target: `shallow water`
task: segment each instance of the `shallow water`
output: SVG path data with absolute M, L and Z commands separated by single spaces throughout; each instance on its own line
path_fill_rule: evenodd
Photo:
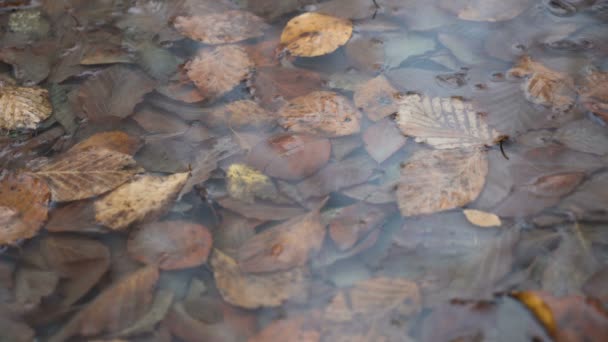
M 183 0 L 55 0 L 39 1 L 0 1 L 0 165 L 0 241 L 4 246 L 0 266 L 0 340 L 263 341 L 602 341 L 608 334 L 608 210 L 608 69 L 608 1 L 552 1 L 258 0 L 239 1 Z

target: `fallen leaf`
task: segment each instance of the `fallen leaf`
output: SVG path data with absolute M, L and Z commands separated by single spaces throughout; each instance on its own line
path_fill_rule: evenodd
M 317 138 L 309 135 L 295 134 L 280 134 L 258 144 L 253 148 L 248 156 L 248 164 L 269 176 L 289 180 L 298 180 L 313 174 L 329 161 L 331 146 L 329 140 L 322 138 Z
M 135 163 L 132 157 L 126 154 L 102 148 L 91 147 L 84 149 L 77 149 L 71 150 L 60 156 L 55 160 L 36 168 L 27 174 L 40 178 L 46 181 L 51 189 L 53 201 L 62 202 L 89 198 L 109 191 L 130 180 L 137 173 L 142 171 Z
M 177 196 L 189 177 L 189 173 L 185 172 L 172 175 L 159 177 L 147 175 L 141 176 L 119 187 L 110 193 L 95 201 L 94 205 L 96 221 L 106 227 L 116 230 L 124 229 L 134 223 L 142 223 L 158 217 L 165 213 L 169 206 Z
M 384 42 L 382 38 L 377 36 L 371 36 L 355 34 L 348 42 L 345 46 L 345 54 L 351 66 L 362 72 L 375 73 L 383 70 L 385 66 L 385 59 Z
M 208 229 L 204 226 L 183 221 L 163 221 L 144 225 L 133 232 L 129 237 L 127 249 L 130 255 L 135 259 L 145 264 L 157 265 L 160 269 L 165 270 L 179 269 L 196 267 L 202 264 L 206 261 L 211 250 L 212 242 L 212 238 Z
M 496 22 L 509 20 L 514 18 L 521 14 L 530 6 L 531 2 L 530 0 L 516 0 L 509 4 L 498 1 L 470 0 L 444 0 L 440 1 L 441 8 L 442 7 L 458 15 L 459 19 L 474 21 L 481 21 Z
M 136 49 L 135 60 L 140 67 L 149 75 L 160 81 L 167 82 L 178 70 L 179 66 L 183 61 L 170 51 L 154 43 L 149 41 L 140 43 L 135 46 Z
M 200 41 L 206 44 L 210 44 L 215 45 L 219 44 L 234 43 L 245 40 L 262 36 L 269 27 L 262 19 L 251 13 L 244 11 L 233 10 L 227 12 L 187 17 L 180 16 L 175 19 L 174 26 L 179 32 L 192 39 Z
M 378 121 L 387 116 L 397 113 L 399 108 L 397 103 L 399 91 L 393 87 L 383 74 L 360 85 L 355 89 L 354 98 L 354 102 L 358 109 L 364 112 L 369 119 L 373 121 Z
M 16 272 L 15 279 L 15 299 L 18 304 L 24 307 L 35 307 L 39 305 L 42 299 L 50 295 L 54 292 L 59 280 L 59 275 L 52 271 L 41 270 L 34 268 L 26 267 L 22 267 Z
M 17 319 L 0 315 L 0 337 L 8 341 L 23 342 L 34 341 L 37 333 L 26 324 Z
M 457 98 L 433 98 L 417 95 L 407 95 L 398 100 L 399 108 L 397 122 L 403 134 L 414 137 L 416 142 L 428 144 L 437 149 L 446 149 L 491 146 L 495 145 L 495 139 L 499 136 L 496 131 L 488 127 L 482 115 L 474 111 L 470 103 L 465 102 Z
M 52 83 L 48 90 L 53 110 L 53 116 L 65 129 L 69 134 L 74 134 L 78 128 L 78 124 L 76 120 L 76 115 L 72 107 L 69 102 L 68 95 L 72 88 L 68 86 L 65 86 Z
M 332 215 L 328 223 L 329 235 L 338 248 L 342 251 L 348 250 L 354 246 L 367 234 L 372 230 L 379 227 L 389 215 L 389 211 L 381 207 L 367 204 L 363 202 L 359 202 L 348 206 L 337 209 Z
M 251 70 L 254 66 L 252 62 L 243 48 L 231 45 L 226 45 L 217 47 L 210 49 L 204 49 L 199 52 L 196 57 L 185 65 L 185 69 L 189 78 L 193 81 L 204 97 L 212 99 L 219 97 L 230 91 L 243 81 L 247 79 Z
M 223 198 L 217 199 L 219 205 L 234 212 L 246 217 L 265 221 L 270 220 L 282 220 L 291 218 L 303 214 L 307 211 L 301 207 L 287 206 L 283 206 L 271 204 L 266 204 L 258 202 L 251 204 L 228 197 Z
M 277 110 L 288 101 L 294 98 L 305 95 L 311 92 L 319 89 L 322 85 L 322 80 L 318 73 L 304 69 L 277 67 L 262 67 L 256 69 L 251 80 L 248 84 L 251 92 L 255 98 L 259 100 L 262 106 L 270 110 Z
M 291 100 L 278 111 L 280 125 L 292 132 L 299 133 L 319 134 L 331 137 L 336 137 L 350 135 L 360 132 L 361 114 L 355 109 L 347 98 L 333 92 L 323 91 L 315 91 L 307 95 L 298 97 Z
M 48 222 L 45 225 L 45 229 L 50 232 L 106 232 L 107 230 L 100 226 L 95 221 L 95 215 L 93 203 L 93 200 L 80 201 L 70 202 L 64 205 L 55 208 L 51 211 Z
M 77 103 L 80 110 L 76 112 L 92 121 L 102 121 L 111 118 L 123 119 L 131 115 L 136 105 L 142 101 L 144 95 L 154 90 L 155 86 L 154 81 L 143 73 L 121 65 L 117 65 L 106 69 L 86 81 L 81 87 L 77 89 Z
M 362 138 L 365 144 L 365 148 L 369 155 L 378 163 L 382 163 L 406 145 L 407 139 L 398 128 L 394 121 L 388 118 L 385 118 L 366 129 L 362 136 Z
M 89 148 L 103 148 L 129 155 L 134 155 L 139 148 L 141 143 L 140 139 L 132 136 L 122 131 L 111 131 L 109 132 L 104 132 L 95 134 L 73 146 L 70 151 L 74 152 L 79 150 L 83 151 Z
M 164 319 L 173 303 L 174 293 L 168 290 L 158 290 L 156 293 L 148 311 L 130 326 L 114 335 L 123 337 L 136 335 L 153 332 L 156 328 L 157 324 Z
M 413 57 L 421 56 L 431 51 L 435 50 L 437 44 L 434 39 L 431 38 L 424 35 L 413 33 L 400 33 L 386 35 L 384 38 L 385 41 L 383 45 L 385 54 L 384 68 L 389 69 L 398 67 L 405 61 Z
M 51 114 L 53 110 L 49 98 L 47 89 L 32 87 L 25 87 L 3 86 L 0 89 L 0 109 L 2 113 L 0 116 L 0 128 L 9 130 L 24 129 L 35 129 L 40 122 L 48 118 Z
M 326 230 L 320 221 L 319 208 L 301 216 L 294 217 L 289 220 L 262 232 L 245 241 L 238 249 L 238 265 L 243 272 L 258 273 L 284 271 L 305 265 L 312 256 L 319 251 L 324 240 Z
M 436 150 L 434 151 L 424 151 L 416 152 L 403 166 L 401 173 L 401 179 L 396 192 L 400 211 L 403 216 L 409 216 L 433 213 L 460 207 L 466 205 L 475 200 L 482 191 L 488 170 L 488 163 L 484 151 L 476 150 Z
M 93 336 L 105 333 L 113 333 L 121 331 L 129 327 L 146 313 L 152 301 L 153 291 L 159 276 L 159 271 L 155 267 L 149 266 L 140 269 L 124 277 L 112 286 L 106 289 L 75 315 L 53 336 L 48 340 L 53 342 L 64 341 L 75 335 L 82 336 Z
M 253 204 L 256 197 L 262 199 L 273 199 L 279 197 L 279 195 L 275 186 L 269 177 L 258 171 L 243 164 L 232 164 L 228 169 L 226 176 L 226 186 L 230 196 L 238 200 Z
M 267 129 L 273 126 L 276 120 L 276 116 L 272 113 L 259 106 L 256 102 L 249 100 L 239 100 L 215 108 L 209 113 L 205 119 L 205 123 L 211 127 L 223 128 L 227 127 L 232 128 L 244 128 Z
M 352 34 L 353 28 L 352 23 L 348 20 L 317 13 L 305 13 L 291 19 L 285 27 L 281 35 L 281 43 L 293 56 L 312 57 L 324 55 L 333 52 L 348 41 Z
M 597 299 L 604 302 L 608 299 L 608 265 L 605 265 L 596 272 L 590 277 L 586 280 L 582 287 L 584 293 L 589 296 Z
M 186 342 L 197 342 L 202 340 L 209 341 L 239 341 L 245 338 L 241 333 L 236 331 L 235 327 L 231 326 L 224 322 L 213 324 L 208 324 L 190 316 L 181 303 L 175 303 L 171 308 L 163 322 L 166 322 L 172 334 L 177 337 Z
M 0 245 L 11 244 L 15 244 L 20 240 L 32 237 L 36 234 L 46 220 L 48 212 L 48 204 L 50 197 L 50 191 L 46 184 L 42 181 L 33 177 L 23 174 L 5 176 L 0 182 L 0 228 Z
M 12 65 L 15 78 L 19 80 L 22 84 L 31 85 L 39 84 L 48 77 L 51 69 L 52 59 L 52 49 L 55 48 L 53 43 L 44 43 L 27 46 L 19 47 L 11 46 L 3 47 L 0 51 L 0 61 Z
M 381 9 L 378 4 L 364 0 L 331 0 L 329 1 L 317 4 L 314 8 L 315 12 L 338 17 L 356 20 L 359 19 L 365 19 L 375 17 L 376 13 Z
M 608 154 L 608 133 L 605 127 L 602 127 L 587 119 L 583 119 L 568 123 L 561 127 L 553 134 L 552 138 L 573 150 L 599 155 L 604 155 Z
M 355 135 L 340 137 L 331 139 L 331 147 L 332 155 L 333 159 L 338 160 L 342 160 L 358 149 L 363 146 L 363 142 L 361 136 Z
M 586 72 L 586 76 L 579 90 L 579 94 L 581 97 L 581 101 L 585 107 L 587 109 L 606 120 L 608 120 L 608 72 L 603 72 L 596 70 L 591 70 Z
M 311 325 L 313 320 L 309 317 L 302 315 L 291 317 L 274 321 L 266 326 L 256 335 L 248 340 L 248 342 L 265 342 L 271 340 L 277 342 L 321 342 L 321 335 L 318 329 Z
M 501 226 L 501 220 L 497 215 L 490 213 L 478 210 L 472 209 L 464 209 L 463 213 L 469 222 L 477 226 L 482 227 L 494 227 Z
M 309 286 L 307 276 L 307 272 L 302 268 L 296 268 L 286 271 L 263 274 L 246 274 L 241 271 L 237 262 L 217 249 L 214 250 L 210 261 L 213 271 L 216 285 L 220 293 L 225 301 L 236 306 L 251 309 L 262 307 L 275 307 L 280 306 L 288 300 L 305 300 L 308 296 L 308 290 Z

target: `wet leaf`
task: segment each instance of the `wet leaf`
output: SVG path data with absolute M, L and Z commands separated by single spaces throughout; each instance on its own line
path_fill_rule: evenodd
M 495 144 L 494 140 L 498 137 L 498 133 L 486 124 L 483 116 L 473 110 L 470 104 L 457 98 L 433 98 L 416 95 L 406 95 L 399 100 L 399 110 L 397 120 L 400 129 L 405 135 L 415 137 L 416 142 L 428 144 L 438 149 L 446 149 L 491 146 Z
M 399 91 L 392 86 L 385 76 L 381 75 L 360 85 L 355 89 L 354 98 L 354 102 L 357 107 L 358 108 L 365 113 L 368 118 L 373 121 L 378 121 L 387 116 L 397 113 L 399 108 L 397 103 Z
M 254 65 L 243 48 L 231 45 L 219 46 L 212 49 L 204 49 L 199 52 L 195 58 L 186 64 L 185 69 L 188 76 L 202 93 L 205 98 L 216 98 L 221 96 L 230 91 L 247 78 Z
M 35 235 L 47 219 L 48 209 L 48 204 L 50 197 L 50 191 L 46 184 L 40 180 L 24 174 L 5 176 L 0 182 L 0 245 L 10 244 L 14 244 L 20 240 L 29 238 Z
M 463 213 L 469 222 L 477 226 L 482 227 L 492 227 L 501 226 L 501 220 L 497 215 L 490 213 L 478 210 L 472 209 L 464 209 Z
M 71 88 L 53 83 L 50 85 L 49 90 L 50 99 L 53 109 L 53 116 L 65 129 L 69 134 L 74 134 L 78 127 L 78 123 L 76 121 L 76 115 L 73 110 L 68 101 L 68 94 Z
M 40 83 L 49 76 L 52 62 L 51 55 L 51 49 L 55 47 L 50 44 L 39 44 L 31 46 L 23 47 L 3 47 L 0 51 L 0 60 L 13 66 L 13 73 L 16 79 L 27 85 L 34 85 Z
M 307 212 L 302 207 L 282 206 L 271 204 L 266 204 L 258 202 L 251 204 L 228 197 L 217 199 L 218 204 L 223 207 L 241 215 L 249 218 L 263 220 L 282 220 L 291 218 L 295 216 L 301 215 Z
M 131 336 L 154 331 L 158 323 L 163 320 L 173 303 L 174 296 L 173 292 L 166 290 L 159 290 L 154 297 L 153 301 L 148 311 L 130 326 L 116 334 L 116 336 Z
M 102 121 L 111 118 L 125 118 L 131 115 L 135 106 L 142 101 L 144 95 L 154 90 L 155 86 L 154 81 L 144 74 L 136 70 L 131 69 L 125 66 L 116 65 L 109 68 L 89 79 L 77 90 L 77 104 L 82 111 L 77 111 L 86 118 L 92 121 Z
M 305 265 L 312 256 L 320 250 L 325 236 L 325 227 L 321 224 L 319 209 L 315 209 L 311 212 L 291 219 L 253 236 L 240 246 L 238 250 L 238 265 L 243 272 L 258 273 L 284 271 Z
M 273 110 L 278 109 L 288 101 L 294 98 L 305 95 L 315 90 L 319 89 L 322 85 L 322 81 L 319 74 L 309 70 L 301 69 L 278 67 L 262 67 L 256 69 L 251 81 L 248 85 L 255 98 L 259 100 L 262 106 L 268 109 Z
M 412 57 L 423 55 L 428 52 L 434 50 L 436 46 L 436 42 L 432 39 L 423 35 L 412 33 L 403 34 L 402 32 L 397 34 L 387 35 L 384 42 L 385 58 L 384 64 L 386 69 L 390 69 L 398 67 L 403 62 Z
M 127 228 L 130 224 L 149 221 L 162 215 L 168 210 L 170 205 L 179 193 L 189 177 L 189 173 L 179 173 L 172 175 L 159 177 L 147 175 L 141 176 L 128 183 L 121 186 L 98 200 L 94 202 L 96 222 L 114 230 L 119 230 Z
M 71 148 L 71 152 L 84 151 L 90 148 L 101 148 L 129 155 L 133 155 L 139 148 L 141 143 L 139 138 L 130 135 L 122 131 L 110 131 L 108 132 L 97 133 L 78 143 Z
M 244 40 L 257 37 L 262 36 L 269 27 L 262 19 L 249 12 L 234 10 L 221 13 L 214 13 L 206 15 L 187 17 L 180 16 L 175 19 L 174 24 L 176 29 L 189 38 L 200 41 L 207 44 L 215 44 L 235 43 Z
M 356 34 L 349 41 L 345 46 L 345 53 L 350 65 L 363 72 L 372 73 L 378 72 L 383 70 L 385 66 L 385 57 L 384 42 L 382 38 L 377 36 L 371 36 Z
M 129 327 L 147 311 L 152 300 L 154 287 L 160 274 L 156 268 L 149 266 L 140 269 L 126 276 L 110 287 L 106 289 L 73 317 L 49 341 L 56 342 L 65 340 L 72 336 L 94 336 L 103 333 L 112 333 L 121 331 Z
M 280 197 L 275 186 L 272 182 L 269 177 L 258 171 L 243 164 L 233 164 L 228 169 L 226 176 L 226 184 L 229 195 L 235 199 L 248 203 L 253 204 L 256 197 L 262 199 L 270 199 L 270 200 Z
M 394 121 L 388 118 L 382 120 L 367 128 L 362 137 L 365 144 L 366 152 L 379 163 L 382 163 L 402 148 L 406 144 L 407 139 L 398 128 Z
M 299 133 L 319 134 L 331 137 L 336 137 L 354 134 L 359 132 L 360 128 L 361 114 L 355 109 L 347 98 L 333 92 L 323 91 L 316 91 L 304 96 L 298 97 L 293 99 L 279 110 L 279 121 L 280 125 L 292 132 Z
M 333 52 L 348 41 L 351 37 L 353 28 L 352 23 L 348 20 L 317 13 L 305 13 L 291 19 L 285 27 L 281 35 L 281 43 L 293 56 L 312 57 L 324 55 Z
M 329 140 L 308 135 L 294 134 L 282 134 L 274 136 L 267 140 L 260 143 L 253 148 L 248 157 L 248 164 L 269 176 L 289 180 L 298 180 L 313 174 L 329 161 L 331 146 Z
M 608 298 L 608 266 L 604 266 L 587 279 L 583 285 L 582 289 L 585 294 L 589 296 L 597 299 L 605 303 Z
M 198 266 L 205 262 L 211 250 L 212 242 L 212 238 L 208 229 L 204 226 L 183 221 L 163 221 L 144 225 L 133 232 L 130 236 L 128 242 L 127 249 L 130 255 L 135 259 L 145 264 L 150 264 L 158 266 L 161 270 L 170 270 L 175 269 L 190 268 Z
M 24 87 L 2 86 L 0 89 L 0 128 L 9 130 L 22 129 L 35 129 L 41 121 L 45 120 L 50 116 L 53 110 L 49 99 L 47 90 L 35 87 Z
M 166 322 L 173 335 L 187 342 L 197 342 L 201 340 L 210 341 L 240 341 L 245 338 L 241 332 L 236 330 L 234 326 L 231 326 L 223 322 L 215 324 L 208 324 L 193 317 L 186 311 L 181 303 L 176 303 L 170 309 L 164 321 Z
M 603 72 L 595 70 L 591 70 L 586 73 L 586 77 L 579 91 L 579 95 L 581 96 L 581 101 L 585 107 L 585 108 L 606 120 L 608 119 L 608 72 Z
M 328 223 L 329 235 L 338 248 L 342 251 L 348 250 L 354 246 L 368 233 L 372 230 L 379 227 L 388 216 L 389 211 L 384 208 L 367 204 L 362 202 L 359 202 L 352 205 L 337 209 L 332 215 Z
M 475 200 L 482 191 L 488 170 L 488 165 L 484 150 L 437 150 L 435 151 L 423 151 L 415 153 L 406 163 L 401 170 L 401 180 L 397 189 L 397 198 L 402 216 L 409 216 L 432 213 L 460 207 L 466 205 Z M 442 143 L 446 140 L 440 140 L 436 143 Z
M 527 9 L 532 2 L 529 0 L 517 0 L 507 3 L 494 0 L 490 1 L 478 0 L 458 0 L 454 1 L 450 0 L 442 0 L 440 3 L 442 7 L 458 15 L 459 19 L 474 21 L 483 21 L 494 22 L 510 20 L 519 15 Z
M 301 316 L 291 317 L 284 319 L 274 321 L 265 327 L 255 336 L 247 341 L 250 342 L 263 342 L 271 340 L 278 342 L 317 342 L 321 341 L 321 333 L 314 327 L 310 327 L 312 319 L 302 315 Z
M 584 119 L 571 122 L 559 128 L 553 136 L 554 139 L 571 149 L 578 151 L 599 155 L 604 155 L 608 154 L 608 132 L 605 127 L 601 127 L 589 120 Z
M 15 300 L 21 305 L 25 307 L 34 307 L 38 306 L 43 298 L 53 293 L 59 281 L 59 276 L 55 272 L 26 267 L 22 267 L 16 272 L 15 281 Z
M 236 129 L 241 128 L 246 128 L 267 129 L 273 125 L 277 117 L 272 113 L 259 106 L 256 102 L 249 100 L 238 100 L 215 108 L 210 112 L 206 118 L 206 123 L 211 127 L 223 128 L 228 127 Z
M 603 204 L 608 196 L 608 188 L 606 187 L 608 184 L 608 173 L 604 172 L 595 175 L 589 180 L 581 185 L 575 192 L 563 199 L 562 203 L 559 205 L 561 209 L 575 214 L 578 217 L 584 217 L 596 213 L 605 213 L 606 209 Z
M 85 149 L 77 149 L 71 150 L 54 160 L 31 171 L 31 175 L 45 180 L 51 189 L 53 201 L 62 202 L 89 198 L 109 191 L 128 181 L 137 173 L 142 170 L 136 165 L 132 157 L 126 154 L 102 148 L 90 147 Z

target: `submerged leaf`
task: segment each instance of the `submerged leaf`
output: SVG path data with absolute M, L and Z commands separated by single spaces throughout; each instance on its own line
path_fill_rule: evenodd
M 48 118 L 51 114 L 53 109 L 50 102 L 47 90 L 35 87 L 24 87 L 0 86 L 0 129 L 7 129 L 11 130 L 20 129 L 35 129 L 40 122 Z
M 469 222 L 477 226 L 482 227 L 492 227 L 499 226 L 502 224 L 500 219 L 497 215 L 490 213 L 472 209 L 464 209 L 463 212 Z
M 251 81 L 248 85 L 254 97 L 259 100 L 262 106 L 268 109 L 273 110 L 278 109 L 288 101 L 294 98 L 305 95 L 322 87 L 322 80 L 318 73 L 304 69 L 277 67 L 272 66 L 257 68 L 253 76 Z
M 260 18 L 251 13 L 244 11 L 233 10 L 221 13 L 214 13 L 206 15 L 187 17 L 180 16 L 176 18 L 174 24 L 175 28 L 188 37 L 205 43 L 215 45 L 219 44 L 234 43 L 244 40 L 261 36 L 269 26 Z
M 226 182 L 228 193 L 234 198 L 249 203 L 254 203 L 256 197 L 263 199 L 272 199 L 278 197 L 278 193 L 277 190 L 269 177 L 254 169 L 242 164 L 233 164 L 228 169 L 226 176 Z
M 348 41 L 352 34 L 353 26 L 350 20 L 338 18 L 318 13 L 305 13 L 291 19 L 287 24 L 284 29 L 281 36 L 281 43 L 293 56 L 312 57 L 324 55 L 333 52 Z
M 513 0 L 507 3 L 499 0 L 441 0 L 440 3 L 442 7 L 455 13 L 460 19 L 474 21 L 483 21 L 494 22 L 510 20 L 524 12 L 532 2 L 529 0 Z
M 371 121 L 378 121 L 387 116 L 397 113 L 399 108 L 397 100 L 398 100 L 399 91 L 392 86 L 385 76 L 381 75 L 360 85 L 355 89 L 354 98 L 354 102 L 358 109 L 362 110 Z

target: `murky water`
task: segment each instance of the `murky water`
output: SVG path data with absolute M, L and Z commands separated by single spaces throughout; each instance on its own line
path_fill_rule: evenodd
M 608 210 L 608 1 L 456 0 L 409 1 L 403 0 L 221 0 L 95 0 L 0 1 L 0 165 L 0 243 L 5 246 L 0 258 L 0 340 L 211 341 L 604 341 L 608 335 Z

